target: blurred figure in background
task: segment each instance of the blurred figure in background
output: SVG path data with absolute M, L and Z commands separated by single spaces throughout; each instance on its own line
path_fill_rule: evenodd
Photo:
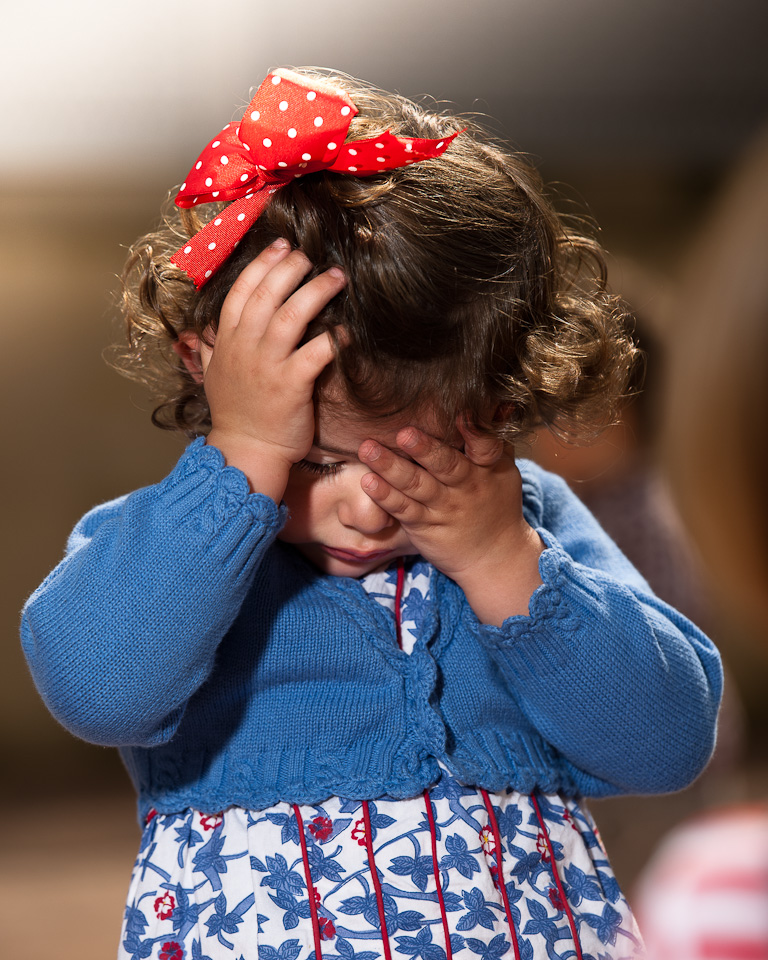
M 768 470 L 768 429 L 765 418 L 768 402 L 766 359 L 768 352 L 768 134 L 766 130 L 744 159 L 721 198 L 689 260 L 678 309 L 679 321 L 672 346 L 669 406 L 670 413 L 666 449 L 674 489 L 683 516 L 700 549 L 721 595 L 733 607 L 740 607 L 766 639 L 768 635 L 768 510 L 765 493 Z
M 735 173 L 691 255 L 683 279 L 675 316 L 678 324 L 671 350 L 666 454 L 674 493 L 682 514 L 699 547 L 715 591 L 730 618 L 752 637 L 751 664 L 768 679 L 768 504 L 765 490 L 768 470 L 768 376 L 768 135 L 762 137 Z M 694 819 L 673 831 L 657 852 L 640 882 L 636 904 L 652 960 L 765 960 L 768 956 L 768 803 L 764 794 L 756 803 L 730 807 Z
M 622 263 L 612 276 L 619 275 L 618 291 L 628 306 L 634 337 L 644 353 L 633 366 L 627 397 L 619 410 L 619 419 L 588 445 L 577 445 L 561 438 L 549 428 L 541 428 L 531 451 L 534 460 L 563 477 L 602 524 L 604 528 L 660 596 L 706 630 L 712 618 L 701 589 L 701 571 L 659 466 L 657 451 L 660 432 L 660 403 L 666 360 L 662 343 L 657 332 L 664 295 L 661 280 L 631 263 Z
M 562 475 L 633 564 L 640 570 L 656 593 L 707 632 L 716 637 L 715 620 L 702 565 L 695 546 L 684 525 L 662 467 L 661 444 L 665 383 L 669 373 L 668 349 L 662 326 L 669 305 L 667 291 L 661 278 L 632 262 L 621 262 L 612 273 L 619 291 L 628 308 L 635 339 L 644 352 L 632 371 L 627 397 L 618 411 L 618 420 L 588 445 L 578 445 L 561 438 L 547 426 L 539 430 L 529 455 L 545 468 Z M 726 672 L 726 684 L 720 718 L 717 749 L 708 769 L 708 775 L 733 769 L 743 759 L 744 737 L 743 709 L 735 686 Z

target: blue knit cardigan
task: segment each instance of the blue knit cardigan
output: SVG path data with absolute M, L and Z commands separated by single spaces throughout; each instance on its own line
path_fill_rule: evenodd
M 511 617 L 499 628 L 480 624 L 457 585 L 435 570 L 432 582 L 435 603 L 410 656 L 398 649 L 391 615 L 368 599 L 358 580 L 323 576 L 291 547 L 274 540 L 286 513 L 269 498 L 249 491 L 245 475 L 225 464 L 219 451 L 197 439 L 164 481 L 98 507 L 83 517 L 71 536 L 66 557 L 30 598 L 23 614 L 22 641 L 35 682 L 51 712 L 72 732 L 94 743 L 118 745 L 139 794 L 139 814 L 195 808 L 210 812 L 235 805 L 258 810 L 280 800 L 312 804 L 333 795 L 361 798 L 413 796 L 437 780 L 439 760 L 462 781 L 496 792 L 508 787 L 591 795 L 675 790 L 688 784 L 705 766 L 713 746 L 722 679 L 718 655 L 710 641 L 684 617 L 660 601 L 560 479 L 522 461 L 524 514 L 548 545 L 539 562 L 543 584 L 532 596 L 529 615 Z

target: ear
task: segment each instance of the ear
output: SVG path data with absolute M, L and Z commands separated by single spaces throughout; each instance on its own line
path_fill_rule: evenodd
M 181 360 L 185 367 L 196 383 L 203 383 L 203 372 L 200 347 L 201 342 L 199 336 L 191 331 L 183 331 L 172 345 L 173 350 Z

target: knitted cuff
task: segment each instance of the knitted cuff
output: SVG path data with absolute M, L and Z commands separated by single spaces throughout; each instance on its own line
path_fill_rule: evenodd
M 247 477 L 237 468 L 226 464 L 223 454 L 216 447 L 207 445 L 204 437 L 197 437 L 187 448 L 174 469 L 160 485 L 163 494 L 169 494 L 183 514 L 188 506 L 190 514 L 195 512 L 201 496 L 205 497 L 206 503 L 202 516 L 205 528 L 214 534 L 244 512 L 251 519 L 279 531 L 288 515 L 285 504 L 278 505 L 269 497 L 260 493 L 251 493 Z

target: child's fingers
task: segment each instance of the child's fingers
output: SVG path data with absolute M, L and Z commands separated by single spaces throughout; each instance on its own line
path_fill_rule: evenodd
M 492 466 L 504 455 L 504 444 L 499 438 L 483 435 L 474 430 L 464 418 L 460 417 L 457 421 L 457 426 L 464 440 L 464 455 L 475 464 L 481 466 Z
M 335 346 L 331 335 L 327 332 L 323 332 L 309 341 L 297 350 L 294 356 L 294 362 L 299 379 L 305 382 L 314 382 L 323 370 L 333 359 L 335 355 Z
M 346 279 L 342 271 L 335 267 L 317 276 L 297 290 L 275 311 L 261 337 L 261 344 L 266 358 L 278 362 L 287 358 L 296 348 L 305 333 L 307 326 L 320 312 L 344 287 Z M 262 285 L 270 280 L 269 277 Z
M 280 239 L 264 249 L 253 261 L 247 265 L 234 282 L 224 301 L 219 320 L 219 330 L 237 327 L 246 304 L 254 291 L 272 268 L 287 257 L 290 252 L 290 246 L 287 240 Z
M 413 427 L 409 426 L 399 431 L 396 438 L 397 446 L 409 457 L 425 468 L 435 479 L 444 484 L 451 485 L 462 482 L 466 478 L 468 471 L 468 460 L 460 451 L 446 443 Z
M 375 473 L 365 474 L 361 480 L 361 487 L 368 496 L 390 515 L 404 525 L 415 524 L 424 517 L 426 509 L 425 505 L 413 499 L 387 482 L 384 478 Z
M 357 451 L 361 461 L 386 482 L 388 486 L 405 495 L 409 499 L 423 504 L 433 500 L 439 492 L 439 486 L 433 475 L 413 461 L 408 460 L 374 440 L 365 440 Z
M 234 325 L 239 337 L 243 337 L 253 342 L 258 342 L 263 336 L 279 309 L 280 310 L 312 268 L 312 264 L 300 250 L 294 250 L 273 265 L 263 276 L 259 283 L 252 289 L 249 297 L 243 306 L 238 322 Z

